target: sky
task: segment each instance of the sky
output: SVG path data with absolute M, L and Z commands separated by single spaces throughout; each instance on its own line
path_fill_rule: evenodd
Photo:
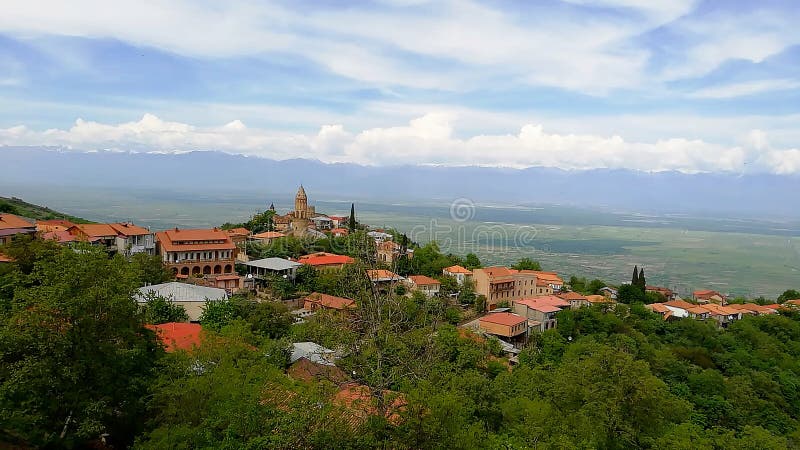
M 277 159 L 304 158 L 369 165 L 542 166 L 569 169 L 615 168 L 654 171 L 800 174 L 800 8 L 795 1 L 693 0 L 431 1 L 419 0 L 345 1 L 331 0 L 244 1 L 168 0 L 113 1 L 109 0 L 4 0 L 0 20 L 0 146 L 51 146 L 78 151 L 178 152 L 212 150 Z

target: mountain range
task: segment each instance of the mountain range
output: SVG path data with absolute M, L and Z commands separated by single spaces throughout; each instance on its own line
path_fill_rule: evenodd
M 289 196 L 302 183 L 313 188 L 320 200 L 349 199 L 367 201 L 403 202 L 449 202 L 461 197 L 472 201 L 506 206 L 544 204 L 602 208 L 658 214 L 691 214 L 793 219 L 800 217 L 796 193 L 800 191 L 800 175 L 652 172 L 600 169 L 576 171 L 537 167 L 524 169 L 484 167 L 414 166 L 364 166 L 353 164 L 329 164 L 307 159 L 274 160 L 210 151 L 199 151 L 184 153 L 137 153 L 106 151 L 83 152 L 44 147 L 0 147 L 0 159 L 3 167 L 0 188 L 10 190 L 27 186 L 108 189 L 157 189 L 167 193 L 197 193 L 222 192 L 231 194 L 261 192 Z

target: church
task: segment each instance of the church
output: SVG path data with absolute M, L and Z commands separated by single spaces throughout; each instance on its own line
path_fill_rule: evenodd
M 319 233 L 312 223 L 312 219 L 318 216 L 315 210 L 315 207 L 308 204 L 308 198 L 304 188 L 301 184 L 295 196 L 294 210 L 284 215 L 275 215 L 274 220 L 275 230 L 298 237 Z M 270 210 L 275 211 L 274 204 L 270 204 Z

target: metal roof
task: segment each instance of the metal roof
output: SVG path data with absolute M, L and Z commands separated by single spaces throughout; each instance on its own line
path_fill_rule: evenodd
M 313 342 L 300 342 L 293 344 L 290 362 L 293 363 L 302 358 L 305 358 L 313 362 L 324 365 L 334 366 L 333 359 L 333 355 L 334 351 L 321 346 Z
M 207 300 L 215 300 L 226 299 L 228 296 L 224 289 L 209 287 L 177 282 L 167 282 L 167 283 L 145 286 L 138 289 L 138 300 L 143 302 L 143 297 L 149 292 L 153 291 L 156 295 L 171 299 L 174 302 L 204 302 Z
M 297 268 L 303 264 L 286 259 L 274 257 L 245 262 L 245 264 L 248 266 L 277 271 L 287 270 Z

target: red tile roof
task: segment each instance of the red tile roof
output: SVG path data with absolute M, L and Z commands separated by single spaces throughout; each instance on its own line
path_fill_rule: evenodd
M 0 262 L 6 263 L 7 262 L 13 262 L 14 260 L 14 259 L 8 256 L 1 253 L 0 254 Z
M 475 271 L 482 271 L 488 275 L 490 281 L 495 281 L 495 279 L 509 278 L 516 272 L 506 267 L 498 266 L 488 267 L 480 269 L 476 269 Z
M 151 231 L 143 227 L 141 227 L 131 223 L 112 223 L 108 224 L 120 235 L 125 236 L 132 236 L 147 235 L 151 234 Z
M 383 269 L 372 269 L 366 271 L 369 278 L 373 281 L 397 281 L 403 278 L 391 271 Z
M 588 302 L 593 303 L 610 303 L 609 299 L 602 295 L 588 295 L 585 297 Z
M 223 281 L 236 280 L 240 279 L 240 275 L 218 275 L 213 278 L 217 281 Z
M 563 307 L 567 307 L 571 305 L 566 301 L 560 297 L 553 295 L 546 295 L 548 296 L 532 297 L 536 300 L 546 302 L 553 305 Z
M 184 350 L 191 350 L 192 348 L 200 345 L 202 341 L 202 328 L 199 324 L 171 322 L 157 325 L 146 325 L 146 328 L 153 330 L 164 345 L 167 352 L 172 352 L 179 349 Z
M 257 239 L 271 239 L 284 237 L 287 235 L 281 232 L 271 231 L 267 231 L 265 232 L 259 233 L 252 236 L 252 238 Z
M 454 266 L 446 267 L 443 271 L 451 273 L 458 273 L 467 274 L 471 275 L 472 273 L 473 272 L 459 265 L 452 265 Z
M 63 231 L 53 231 L 42 234 L 42 238 L 46 240 L 55 240 L 60 243 L 72 242 L 79 240 L 78 236 L 74 235 L 65 230 Z
M 760 305 L 753 303 L 745 303 L 743 304 L 734 304 L 726 305 L 728 308 L 761 314 L 772 314 L 776 313 L 776 310 L 765 305 Z
M 562 298 L 566 300 L 586 300 L 586 297 L 581 294 L 578 293 L 573 291 L 569 291 L 569 292 L 558 294 L 558 297 Z
M 235 249 L 235 245 L 227 233 L 218 229 L 193 229 L 183 230 L 177 228 L 156 233 L 156 237 L 163 250 L 168 251 L 195 251 L 218 250 L 231 250 Z M 215 242 L 204 242 L 206 241 L 217 241 Z
M 516 303 L 521 304 L 533 309 L 542 312 L 556 312 L 566 307 L 570 306 L 569 302 L 555 296 L 546 296 L 542 297 L 524 298 L 513 302 Z
M 423 275 L 411 275 L 407 277 L 413 284 L 421 286 L 424 285 L 440 285 L 441 283 L 437 280 L 427 276 Z
M 655 312 L 664 313 L 670 312 L 671 310 L 665 305 L 661 303 L 652 303 L 654 304 L 647 305 L 645 306 Z
M 84 234 L 90 238 L 103 237 L 116 237 L 118 233 L 113 227 L 108 224 L 79 224 L 75 227 L 80 230 L 80 232 Z
M 688 310 L 688 309 L 696 306 L 698 306 L 691 303 L 687 302 L 683 300 L 671 300 L 673 301 L 664 302 L 665 305 L 674 307 Z
M 309 295 L 303 300 L 315 303 L 326 308 L 341 310 L 355 308 L 355 301 L 351 299 L 315 292 Z
M 339 227 L 340 228 L 335 228 L 330 231 L 330 232 L 335 235 L 339 234 L 346 235 L 350 234 L 348 229 Z
M 479 321 L 484 322 L 492 323 L 509 326 L 515 326 L 526 322 L 527 319 L 519 315 L 511 313 L 505 312 L 499 312 L 497 313 L 490 313 L 480 318 Z
M 60 219 L 53 219 L 51 220 L 38 220 L 36 223 L 37 230 L 42 231 L 48 230 L 54 227 L 59 227 L 65 230 L 76 225 L 68 220 Z
M 716 291 L 710 290 L 697 290 L 693 292 L 693 296 L 696 298 L 704 299 L 708 299 L 714 296 L 718 296 L 722 298 L 726 297 L 720 293 Z
M 34 224 L 23 218 L 14 214 L 2 213 L 0 216 L 0 229 L 32 228 L 36 228 Z
M 353 263 L 354 259 L 345 255 L 338 255 L 324 252 L 316 253 L 315 254 L 305 255 L 298 258 L 298 262 L 313 266 L 317 266 L 340 265 Z
M 249 230 L 243 227 L 237 227 L 239 228 L 235 228 L 226 230 L 227 233 L 233 236 L 234 235 L 242 236 L 242 235 L 246 236 L 250 234 Z
M 531 271 L 537 275 L 537 279 L 543 280 L 551 284 L 563 285 L 563 280 L 556 272 L 542 271 Z

